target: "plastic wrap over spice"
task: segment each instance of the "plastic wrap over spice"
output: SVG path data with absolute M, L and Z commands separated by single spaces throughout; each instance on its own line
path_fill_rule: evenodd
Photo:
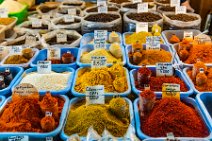
M 110 32 L 114 31 L 122 33 L 122 21 L 121 16 L 120 14 L 111 12 L 112 13 L 100 13 L 102 14 L 96 13 L 92 13 L 87 15 L 82 21 L 81 29 L 82 33 L 83 34 L 87 33 L 94 32 L 94 30 L 108 30 Z

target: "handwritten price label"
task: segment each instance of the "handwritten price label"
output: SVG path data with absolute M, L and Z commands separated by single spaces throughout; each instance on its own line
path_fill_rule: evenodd
M 147 37 L 146 38 L 146 50 L 152 49 L 156 50 L 160 50 L 160 43 L 161 37 L 157 36 L 149 36 Z
M 176 6 L 175 9 L 175 14 L 186 14 L 186 7 L 184 6 Z
M 0 18 L 7 18 L 8 16 L 8 12 L 6 8 L 0 8 Z
M 136 30 L 137 34 L 139 32 L 145 31 L 143 32 L 148 32 L 148 23 L 144 22 L 138 22 L 140 23 L 136 23 Z
M 38 61 L 37 64 L 37 69 L 38 73 L 43 74 L 50 74 L 51 72 L 51 61 Z
M 10 53 L 13 54 L 18 54 L 22 52 L 23 47 L 21 46 L 12 46 L 10 50 Z
M 86 103 L 87 105 L 92 104 L 105 104 L 104 90 L 104 86 L 102 85 L 99 85 L 95 86 L 87 86 L 86 89 Z
M 29 137 L 27 136 L 12 136 L 8 138 L 8 141 L 29 141 Z
M 56 35 L 57 41 L 57 43 L 62 43 L 67 42 L 67 34 L 64 34 L 60 33 Z
M 137 13 L 138 13 L 148 12 L 148 3 L 147 2 L 145 3 L 139 3 L 137 7 Z
M 178 84 L 168 83 L 164 83 L 162 86 L 162 98 L 167 98 L 168 96 L 168 98 L 172 97 L 180 100 L 180 85 Z
M 94 33 L 94 49 L 102 48 L 106 48 L 107 33 L 107 30 L 95 30 Z
M 156 66 L 156 76 L 173 76 L 173 68 L 172 63 L 157 63 Z
M 107 60 L 105 56 L 92 56 L 91 61 L 92 59 L 91 66 L 93 68 L 101 68 L 106 66 L 107 62 Z
M 171 0 L 170 2 L 170 6 L 173 7 L 180 6 L 180 0 Z
M 49 55 L 47 55 L 49 60 L 54 59 L 61 59 L 61 49 L 59 48 L 49 48 L 47 54 Z

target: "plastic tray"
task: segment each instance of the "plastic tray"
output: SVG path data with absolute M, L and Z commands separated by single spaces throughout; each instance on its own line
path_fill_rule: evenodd
M 4 89 L 0 90 L 0 95 L 6 95 L 11 93 L 11 90 L 13 86 L 17 80 L 22 74 L 24 70 L 23 68 L 19 67 L 4 67 L 0 66 L 0 71 L 4 71 L 6 69 L 4 68 L 9 68 L 11 72 L 13 75 L 13 79 L 10 84 L 9 86 Z
M 180 92 L 181 97 L 187 97 L 192 94 L 193 94 L 193 90 L 191 89 L 190 85 L 185 77 L 182 72 L 176 69 L 174 70 L 174 74 L 180 78 L 186 85 L 188 89 L 188 91 L 186 92 Z M 130 71 L 130 75 L 132 90 L 135 94 L 139 95 L 142 91 L 138 90 L 135 85 L 135 76 L 137 71 L 138 70 L 134 69 Z M 148 67 L 152 72 L 154 75 L 156 72 L 156 67 Z M 156 95 L 160 96 L 162 95 L 162 91 L 158 91 L 154 93 L 156 93 Z
M 67 85 L 65 89 L 57 91 L 51 90 L 53 91 L 50 91 L 52 95 L 62 95 L 67 93 L 71 90 L 73 75 L 74 77 L 74 69 L 72 68 L 67 68 L 69 67 L 63 68 L 58 68 L 52 67 L 52 71 L 57 72 L 57 73 L 64 72 L 66 71 L 71 72 L 70 77 L 69 77 Z M 16 82 L 12 88 L 12 90 L 20 83 L 24 76 L 27 76 L 25 75 L 32 72 L 36 72 L 37 70 L 37 68 L 32 68 L 25 70 L 25 71 L 22 75 Z M 46 93 L 47 91 L 45 90 L 41 90 L 38 92 L 42 95 Z
M 29 67 L 30 63 L 35 59 L 39 52 L 39 50 L 35 48 L 33 48 L 34 54 L 34 55 L 27 63 L 19 64 L 4 64 L 4 63 L 9 56 L 13 55 L 14 54 L 9 54 L 2 60 L 1 65 L 2 66 L 8 67 L 9 66 L 14 66 L 26 68 Z
M 127 66 L 131 69 L 136 69 L 141 67 L 142 66 L 134 65 L 132 64 L 129 59 L 128 54 L 132 49 L 132 48 L 131 44 L 130 46 L 126 46 L 125 50 L 126 54 L 125 57 L 126 55 Z M 170 47 L 164 44 L 161 44 L 161 48 L 171 53 L 171 54 L 173 58 L 173 53 L 171 51 Z M 150 67 L 154 67 L 157 65 L 146 65 L 146 66 Z M 145 49 L 146 47 L 146 45 L 142 45 L 144 46 Z M 175 63 L 175 58 L 174 61 L 173 63 Z
M 0 138 L 3 139 L 8 140 L 8 137 L 15 136 L 28 136 L 29 138 L 29 140 L 34 141 L 42 141 L 43 138 L 43 141 L 47 140 L 46 139 L 46 137 L 54 137 L 58 135 L 62 129 L 67 113 L 69 102 L 69 98 L 67 96 L 63 95 L 59 96 L 65 100 L 65 101 L 62 111 L 60 118 L 59 124 L 57 128 L 54 130 L 50 132 L 45 133 L 29 132 L 0 132 Z M 2 111 L 6 105 L 7 103 L 11 101 L 11 97 L 9 97 L 5 102 L 0 109 L 0 112 L 2 112 Z
M 180 138 L 180 141 L 209 141 L 209 139 L 197 138 L 195 138 L 195 139 L 191 137 L 186 137 L 188 138 Z M 167 141 L 167 138 L 149 138 L 151 139 L 146 139 L 142 141 Z M 178 139 L 178 137 L 175 138 Z
M 125 68 L 124 68 L 126 71 L 126 76 L 128 88 L 125 92 L 121 93 L 115 92 L 117 93 L 111 93 L 113 92 L 105 94 L 105 96 L 113 96 L 118 95 L 122 97 L 129 95 L 131 92 L 131 88 L 129 74 L 128 70 Z M 75 90 L 74 86 L 75 87 L 78 74 L 78 71 L 83 68 L 78 68 L 75 73 L 74 80 L 73 78 L 73 83 L 71 91 L 74 96 L 79 97 L 85 97 L 85 94 L 84 93 L 80 93 L 76 91 Z
M 47 58 L 47 49 L 42 49 L 44 50 L 41 50 L 34 60 L 31 62 L 30 66 L 33 67 L 37 67 L 37 61 L 45 61 Z M 77 58 L 78 50 L 78 48 L 61 48 L 61 57 L 62 55 L 62 54 L 67 52 L 68 51 L 72 52 L 70 53 L 73 54 L 75 58 Z M 72 62 L 74 63 L 66 64 L 52 64 L 52 67 L 70 67 L 76 69 L 77 67 L 77 66 L 76 62 Z
M 151 137 L 142 132 L 140 124 L 140 116 L 138 107 L 139 99 L 138 97 L 134 102 L 133 105 L 134 105 L 134 109 L 136 124 L 136 128 L 137 134 L 140 139 L 148 139 L 152 138 L 156 139 L 158 138 Z M 207 120 L 206 119 L 198 106 L 196 101 L 194 99 L 190 98 L 186 97 L 188 98 L 181 98 L 181 101 L 190 105 L 193 105 L 195 109 L 198 113 L 208 129 L 209 133 L 209 136 L 204 138 L 205 139 L 211 139 L 212 135 L 211 133 L 212 129 L 211 129 L 209 124 Z M 178 139 L 188 139 L 190 138 L 184 137 L 178 137 Z M 196 138 L 191 138 L 194 139 Z M 161 100 L 161 97 L 160 98 Z
M 94 46 L 90 44 L 86 45 L 80 48 L 79 52 L 78 53 L 76 62 L 78 66 L 83 67 L 91 67 L 91 63 L 82 63 L 80 60 L 83 53 L 87 51 L 88 52 L 92 51 L 93 49 L 94 51 Z M 126 64 L 126 60 L 124 48 L 121 44 L 120 47 L 121 45 L 122 55 L 122 60 L 121 64 L 124 65 Z M 110 63 L 108 64 L 107 65 L 107 66 L 111 66 L 114 64 Z M 107 50 L 109 50 L 110 45 L 105 46 L 107 47 Z
M 83 47 L 84 45 L 91 44 L 90 42 L 93 41 L 94 37 L 94 33 L 87 33 L 85 34 L 84 34 L 80 42 L 80 47 Z M 120 43 L 121 45 L 122 43 L 122 36 L 119 32 L 115 32 L 119 35 Z M 108 39 L 111 32 L 108 32 L 107 35 L 107 39 Z M 108 43 L 106 44 L 111 44 L 109 43 Z
M 130 123 L 134 128 L 135 124 L 133 111 L 133 107 L 132 103 L 128 98 L 124 98 L 129 105 L 130 119 L 131 123 Z M 64 129 L 67 121 L 67 118 L 64 125 L 63 124 L 63 129 L 60 135 L 61 139 L 65 141 L 70 137 L 64 132 Z M 84 98 L 72 98 L 74 99 L 70 100 L 69 108 L 68 111 L 70 111 L 71 106 L 76 103 L 80 100 Z M 81 139 L 81 141 L 86 141 L 86 137 L 80 137 Z M 68 119 L 69 112 L 67 113 L 67 117 Z
M 0 106 L 4 103 L 5 99 L 5 97 L 0 95 Z

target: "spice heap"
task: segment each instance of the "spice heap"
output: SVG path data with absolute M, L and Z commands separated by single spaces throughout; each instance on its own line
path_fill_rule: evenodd
M 104 88 L 105 92 L 125 92 L 128 88 L 127 80 L 126 75 L 127 75 L 124 68 L 120 65 L 118 64 L 114 64 L 113 66 L 109 68 L 107 67 L 98 69 L 98 68 L 91 69 L 87 68 L 84 68 L 80 69 L 77 75 L 76 85 L 74 87 L 77 92 L 85 93 L 86 86 L 104 85 Z
M 98 8 L 96 7 L 92 7 L 94 8 L 89 8 L 89 9 L 85 11 L 89 13 L 94 12 L 98 12 Z M 114 7 L 108 7 L 108 12 L 115 12 L 119 10 L 118 8 Z
M 58 126 L 61 113 L 64 104 L 64 100 L 58 97 L 54 97 L 49 93 L 48 93 L 43 97 L 38 98 L 29 96 L 26 97 L 24 96 L 12 98 L 12 101 L 7 104 L 4 108 L 0 116 L 0 131 L 3 132 L 48 132 L 52 131 Z M 47 111 L 52 112 L 53 116 L 46 116 L 45 114 Z
M 11 24 L 12 23 L 17 19 L 13 18 L 0 18 L 0 25 L 6 25 L 6 26 Z
M 130 3 L 122 6 L 125 8 L 134 9 L 137 9 L 138 3 Z M 154 5 L 148 4 L 148 8 L 150 9 L 154 7 Z
M 175 11 L 175 7 L 163 6 L 159 8 L 159 10 L 167 12 L 174 12 Z
M 87 134 L 88 128 L 92 126 L 97 132 L 98 134 L 102 134 L 105 128 L 106 129 L 115 137 L 120 137 L 124 136 L 127 130 L 130 123 L 129 114 L 129 106 L 126 101 L 122 98 L 112 98 L 114 99 L 110 100 L 109 104 L 103 104 L 99 105 L 95 104 L 89 105 L 85 105 L 85 101 L 80 101 L 72 106 L 69 113 L 65 127 L 65 132 L 67 135 L 78 134 L 80 135 L 78 136 L 86 136 Z
M 179 14 L 175 15 L 166 15 L 172 20 L 176 20 L 180 21 L 187 22 L 198 20 L 198 18 L 197 17 L 185 14 Z
M 66 72 L 60 73 L 52 72 L 49 74 L 40 74 L 36 72 L 26 74 L 24 77 L 21 81 L 21 83 L 28 83 L 34 85 L 40 92 L 40 90 L 53 91 L 51 90 L 57 91 L 65 89 L 67 87 L 69 78 L 71 74 L 70 72 Z
M 13 79 L 13 77 L 14 77 L 9 68 L 6 68 L 5 71 L 0 71 L 0 90 L 4 89 L 5 88 L 10 85 L 10 84 Z
M 182 102 L 174 98 L 165 98 L 160 100 L 156 100 L 156 101 L 153 108 L 150 113 L 141 118 L 141 130 L 147 135 L 153 137 L 163 137 L 167 136 L 167 133 L 171 132 L 177 137 L 205 137 L 209 135 L 208 131 L 202 120 L 198 114 L 193 107 Z
M 119 15 L 109 14 L 102 13 L 100 14 L 96 14 L 90 15 L 84 19 L 87 21 L 98 22 L 111 22 L 121 17 Z
M 148 12 L 143 12 L 145 13 L 132 13 L 126 16 L 130 19 L 133 20 L 135 20 L 141 22 L 154 22 L 162 19 L 162 17 L 156 14 Z
M 187 91 L 188 91 L 186 84 L 178 77 L 176 76 L 164 76 L 156 77 L 158 76 L 153 76 L 153 74 L 149 68 L 143 67 L 139 69 L 138 70 L 136 75 L 135 75 L 136 77 L 135 82 L 136 88 L 142 91 L 144 90 L 144 85 L 146 84 L 150 85 L 150 89 L 153 91 L 162 91 L 162 87 L 163 83 L 172 83 L 179 84 L 180 86 L 180 90 L 184 92 Z

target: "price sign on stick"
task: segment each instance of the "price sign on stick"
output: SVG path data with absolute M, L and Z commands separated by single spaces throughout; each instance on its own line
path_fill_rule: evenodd
M 8 16 L 8 12 L 6 8 L 0 8 L 0 18 L 7 18 Z
M 170 6 L 173 7 L 180 6 L 180 0 L 171 0 L 170 2 Z
M 41 74 L 47 74 L 51 73 L 51 61 L 38 61 L 37 64 L 37 72 Z
M 137 23 L 136 24 L 136 31 L 137 33 L 142 31 L 147 32 L 148 32 L 148 23 L 146 22 L 139 22 Z
M 86 103 L 87 105 L 92 104 L 105 104 L 104 90 L 104 86 L 102 85 L 98 85 L 94 86 L 87 86 L 86 89 Z
M 39 20 L 35 19 L 37 20 L 32 20 L 32 27 L 34 28 L 38 28 L 42 27 L 42 23 L 41 20 Z
M 145 3 L 139 3 L 137 7 L 137 13 L 138 13 L 148 12 L 148 3 L 147 2 Z
M 105 48 L 106 48 L 107 33 L 107 30 L 95 30 L 94 33 L 94 49 Z
M 173 76 L 173 68 L 172 63 L 157 63 L 156 66 L 156 76 Z
M 57 43 L 62 43 L 67 42 L 67 34 L 60 33 L 56 35 Z
M 168 83 L 164 83 L 162 86 L 162 98 L 163 98 L 170 97 L 168 98 L 172 97 L 180 100 L 180 85 L 178 84 Z
M 152 49 L 155 50 L 160 50 L 160 43 L 161 37 L 157 36 L 149 36 L 147 37 L 146 38 L 146 50 Z
M 175 7 L 175 14 L 186 14 L 186 7 L 184 6 L 179 6 Z
M 106 6 L 99 6 L 98 9 L 98 13 L 108 13 L 108 7 Z
M 18 54 L 22 52 L 23 47 L 21 46 L 12 46 L 10 50 L 10 53 L 13 54 Z
M 91 67 L 94 68 L 101 68 L 106 66 L 107 64 L 107 60 L 105 56 L 92 56 L 91 61 L 92 59 L 91 63 Z
M 48 55 L 48 60 L 55 59 L 59 59 L 60 61 L 61 57 L 61 49 L 59 48 L 49 48 L 47 54 L 48 54 L 47 57 Z

